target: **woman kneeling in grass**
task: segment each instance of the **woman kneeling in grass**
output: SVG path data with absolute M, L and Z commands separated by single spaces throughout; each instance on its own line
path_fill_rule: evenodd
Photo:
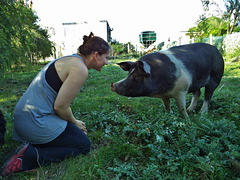
M 78 49 L 78 53 L 73 55 L 62 57 L 51 62 L 44 67 L 38 74 L 32 82 L 17 104 L 14 113 L 14 120 L 13 139 L 14 139 L 23 143 L 17 148 L 16 152 L 4 166 L 1 175 L 5 176 L 11 173 L 30 170 L 40 166 L 46 166 L 53 162 L 58 162 L 62 161 L 66 158 L 76 156 L 79 154 L 87 154 L 90 150 L 90 141 L 87 135 L 87 130 L 84 122 L 76 119 L 73 115 L 70 105 L 77 95 L 88 76 L 88 69 L 94 69 L 100 72 L 104 65 L 108 64 L 108 59 L 110 52 L 110 48 L 107 42 L 100 38 L 91 34 L 83 37 L 84 42 Z

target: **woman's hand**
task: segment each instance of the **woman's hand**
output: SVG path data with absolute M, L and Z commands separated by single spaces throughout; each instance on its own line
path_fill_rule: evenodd
M 78 127 L 87 135 L 87 130 L 84 122 L 79 120 L 76 120 L 75 125 Z

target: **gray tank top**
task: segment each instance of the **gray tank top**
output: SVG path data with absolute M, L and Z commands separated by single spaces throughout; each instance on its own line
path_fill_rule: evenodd
M 31 83 L 30 85 L 17 104 L 14 111 L 14 120 L 13 139 L 19 141 L 24 142 L 28 142 L 32 144 L 42 144 L 47 143 L 53 140 L 61 134 L 65 129 L 67 125 L 67 121 L 62 119 L 55 113 L 54 108 L 54 103 L 57 96 L 57 92 L 46 82 L 45 74 L 49 66 L 54 62 L 60 59 L 60 58 L 47 64 L 38 74 Z M 69 57 L 73 56 L 81 58 L 83 60 L 81 56 L 74 54 Z

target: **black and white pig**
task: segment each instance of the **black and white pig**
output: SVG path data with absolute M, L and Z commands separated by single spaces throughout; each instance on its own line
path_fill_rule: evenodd
M 175 99 L 181 115 L 186 118 L 188 115 L 187 111 L 193 111 L 196 107 L 198 99 L 201 93 L 199 88 L 205 87 L 205 93 L 204 102 L 201 108 L 201 112 L 203 113 L 208 111 L 209 102 L 215 90 L 219 84 L 223 75 L 224 69 L 224 62 L 221 54 L 215 47 L 204 43 L 194 43 L 196 44 L 183 45 L 170 48 L 167 50 L 157 52 L 145 55 L 135 62 L 126 61 L 117 64 L 125 71 L 129 71 L 129 75 L 124 79 L 116 83 L 111 82 L 111 89 L 112 91 L 124 96 L 133 97 L 145 96 L 161 98 L 164 103 L 166 111 L 170 111 L 170 97 Z M 193 97 L 190 105 L 186 111 L 186 95 L 189 93 L 193 93 Z

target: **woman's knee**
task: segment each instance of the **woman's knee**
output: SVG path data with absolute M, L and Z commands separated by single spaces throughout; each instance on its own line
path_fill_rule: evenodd
M 90 139 L 86 136 L 87 137 L 83 140 L 81 140 L 81 142 L 78 147 L 82 154 L 86 154 L 90 152 L 91 144 Z

